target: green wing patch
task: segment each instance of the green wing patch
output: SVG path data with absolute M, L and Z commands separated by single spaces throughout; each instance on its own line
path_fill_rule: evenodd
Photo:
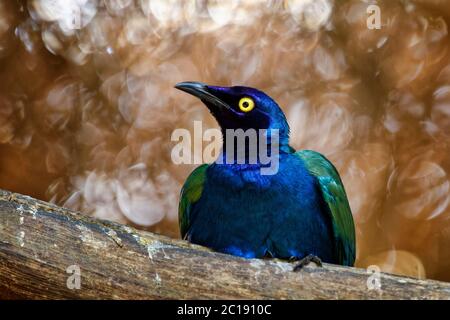
M 179 225 L 182 238 L 184 239 L 190 226 L 191 220 L 191 213 L 192 205 L 199 200 L 203 191 L 203 187 L 206 177 L 206 170 L 208 166 L 207 164 L 203 164 L 195 169 L 189 176 L 186 181 L 182 188 L 181 193 L 179 207 Z
M 355 258 L 356 245 L 355 242 L 355 230 L 353 218 L 344 187 L 339 175 L 332 163 L 319 153 L 308 150 L 295 152 L 304 162 L 308 170 L 317 180 L 321 190 L 323 198 L 327 204 L 331 214 L 332 224 L 339 261 L 344 265 L 353 266 Z

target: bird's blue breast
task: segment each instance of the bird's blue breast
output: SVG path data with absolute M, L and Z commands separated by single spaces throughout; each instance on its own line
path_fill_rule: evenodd
M 274 175 L 261 175 L 258 166 L 249 166 L 221 164 L 213 164 L 208 167 L 202 196 L 192 209 L 192 222 L 187 235 L 191 242 L 207 246 L 219 251 L 250 258 L 269 256 L 280 258 L 302 258 L 309 254 L 315 254 L 326 262 L 334 262 L 332 233 L 327 210 L 319 193 L 314 177 L 309 174 L 300 158 L 292 154 L 281 154 L 278 173 Z

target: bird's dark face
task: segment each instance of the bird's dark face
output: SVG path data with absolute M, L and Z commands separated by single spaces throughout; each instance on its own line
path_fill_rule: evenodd
M 200 99 L 208 108 L 218 122 L 222 130 L 231 129 L 241 129 L 245 130 L 250 129 L 278 129 L 280 134 L 280 138 L 287 137 L 289 132 L 289 128 L 284 113 L 274 100 L 264 93 L 254 88 L 238 86 L 232 87 L 225 87 L 211 86 L 196 82 L 184 82 L 176 84 L 176 88 L 191 94 Z

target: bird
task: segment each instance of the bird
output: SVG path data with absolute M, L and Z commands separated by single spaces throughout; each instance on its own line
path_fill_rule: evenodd
M 177 83 L 175 87 L 201 100 L 216 120 L 221 129 L 223 140 L 222 151 L 215 162 L 198 166 L 187 178 L 181 190 L 178 214 L 181 237 L 189 242 L 204 246 L 218 252 L 246 258 L 273 258 L 300 262 L 293 270 L 299 270 L 312 261 L 322 267 L 322 262 L 346 266 L 354 266 L 356 247 L 354 221 L 344 186 L 336 168 L 324 155 L 311 150 L 296 150 L 289 145 L 290 130 L 285 114 L 275 100 L 258 89 L 242 86 L 223 87 L 209 85 L 199 82 L 188 81 Z M 259 159 L 253 163 L 237 161 L 235 156 L 223 161 L 229 151 L 225 146 L 227 130 L 252 130 L 278 133 L 276 148 L 278 167 L 276 173 L 263 175 L 261 170 L 264 166 Z M 266 147 L 273 147 L 270 134 L 267 134 Z M 248 138 L 245 150 L 249 149 Z M 263 140 L 258 136 L 258 144 Z

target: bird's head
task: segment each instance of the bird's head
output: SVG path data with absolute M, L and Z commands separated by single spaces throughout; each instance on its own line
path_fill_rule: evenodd
M 217 121 L 223 132 L 227 129 L 253 129 L 257 130 L 261 129 L 265 129 L 269 130 L 274 129 L 278 130 L 281 144 L 288 144 L 289 127 L 283 112 L 276 102 L 273 99 L 263 92 L 253 88 L 240 86 L 226 87 L 211 86 L 198 82 L 182 82 L 174 86 L 178 89 L 184 91 L 197 97 L 206 105 Z

